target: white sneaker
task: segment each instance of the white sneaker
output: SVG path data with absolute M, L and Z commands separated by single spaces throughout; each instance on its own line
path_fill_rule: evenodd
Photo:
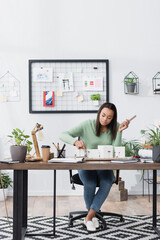
M 86 227 L 88 232 L 92 232 L 96 231 L 96 227 L 94 225 L 92 221 L 87 221 L 87 223 L 85 218 L 84 220 L 84 224 Z
M 97 218 L 95 216 L 93 219 L 92 217 L 93 226 L 94 224 L 95 228 L 99 228 L 99 222 Z

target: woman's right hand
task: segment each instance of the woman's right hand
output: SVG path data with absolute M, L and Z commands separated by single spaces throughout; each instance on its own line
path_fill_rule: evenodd
M 78 141 L 80 140 L 76 140 L 74 144 L 78 149 L 84 149 L 86 152 L 86 147 L 83 141 L 82 140 Z

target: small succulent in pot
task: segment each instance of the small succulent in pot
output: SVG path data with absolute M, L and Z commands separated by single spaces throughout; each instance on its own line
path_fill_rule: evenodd
M 99 105 L 100 98 L 100 94 L 92 94 L 91 96 L 91 100 L 92 100 L 94 105 L 97 106 Z
M 32 149 L 31 144 L 32 146 L 32 142 L 28 140 L 30 137 L 29 135 L 25 135 L 24 132 L 25 131 L 22 131 L 18 128 L 14 129 L 13 128 L 12 135 L 8 135 L 8 136 L 13 144 L 14 145 L 11 145 L 10 149 L 12 160 L 16 160 L 22 162 L 24 162 L 26 157 L 27 151 L 27 149 L 29 153 Z

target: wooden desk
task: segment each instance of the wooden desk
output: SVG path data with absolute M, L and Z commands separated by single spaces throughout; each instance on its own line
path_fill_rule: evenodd
M 54 196 L 53 219 L 53 223 L 54 223 L 52 236 L 55 236 L 55 230 L 56 196 L 56 170 L 77 170 L 81 169 L 88 170 L 99 170 L 104 169 L 109 170 L 113 169 L 118 170 L 153 170 L 153 222 L 152 224 L 153 228 L 157 233 L 160 237 L 160 232 L 157 228 L 157 183 L 156 185 L 157 177 L 157 170 L 160 170 L 160 163 L 140 163 L 142 162 L 134 163 L 114 163 L 107 161 L 95 161 L 91 162 L 87 161 L 88 162 L 80 163 L 41 163 L 43 162 L 37 163 L 26 163 L 6 164 L 0 163 L 0 169 L 9 169 L 14 170 L 14 187 L 13 192 L 14 190 L 13 205 L 13 240 L 19 240 L 24 239 L 27 229 L 27 208 L 28 186 L 28 170 L 54 170 Z

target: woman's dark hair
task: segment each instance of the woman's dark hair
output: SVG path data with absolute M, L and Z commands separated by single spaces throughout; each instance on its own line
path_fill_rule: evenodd
M 116 137 L 117 131 L 117 110 L 115 105 L 111 103 L 107 103 L 107 102 L 103 104 L 102 104 L 98 111 L 97 115 L 96 124 L 96 136 L 100 136 L 101 130 L 101 125 L 99 120 L 100 114 L 103 108 L 107 108 L 111 109 L 114 113 L 113 119 L 112 120 L 108 126 L 107 124 L 107 128 L 111 131 L 111 136 L 113 141 Z

